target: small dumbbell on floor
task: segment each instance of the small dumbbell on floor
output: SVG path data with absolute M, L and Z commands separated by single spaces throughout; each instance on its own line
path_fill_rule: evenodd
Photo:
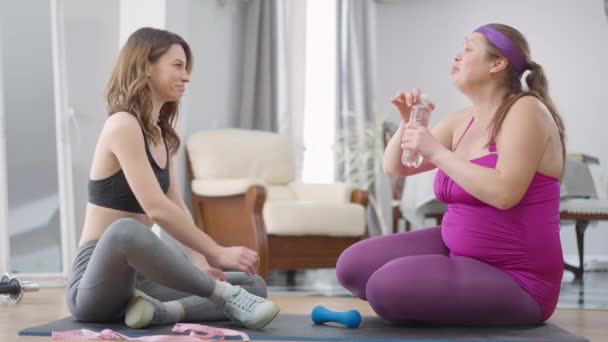
M 0 279 L 0 298 L 4 299 L 13 304 L 18 302 L 22 299 L 25 292 L 33 292 L 39 290 L 39 285 L 31 283 L 26 281 L 22 281 L 18 278 L 7 273 L 4 273 Z
M 357 328 L 360 326 L 362 318 L 359 312 L 355 310 L 351 310 L 343 312 L 333 311 L 329 310 L 322 306 L 316 306 L 313 310 L 311 314 L 312 321 L 316 324 L 322 324 L 330 322 L 340 323 L 350 328 Z

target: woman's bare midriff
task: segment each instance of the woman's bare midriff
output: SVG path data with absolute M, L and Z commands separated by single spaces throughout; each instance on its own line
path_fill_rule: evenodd
M 114 222 L 120 219 L 127 218 L 133 218 L 150 228 L 153 224 L 153 222 L 147 215 L 134 213 L 109 208 L 101 207 L 87 202 L 85 220 L 79 245 L 79 246 L 86 242 L 99 239 L 108 227 Z

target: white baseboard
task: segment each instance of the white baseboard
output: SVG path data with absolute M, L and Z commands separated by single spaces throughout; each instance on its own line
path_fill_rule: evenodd
M 608 255 L 584 255 L 584 267 L 585 271 L 608 271 Z M 564 254 L 564 260 L 571 265 L 578 266 L 579 263 L 577 254 Z

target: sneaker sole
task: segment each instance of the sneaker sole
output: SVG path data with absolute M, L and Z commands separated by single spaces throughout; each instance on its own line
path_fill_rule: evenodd
M 280 310 L 279 306 L 275 304 L 273 309 L 274 310 L 270 312 L 270 314 L 258 321 L 248 324 L 245 325 L 246 328 L 255 330 L 259 330 L 263 328 L 267 325 L 277 316 L 280 311 Z
M 125 324 L 132 328 L 142 328 L 148 326 L 152 320 L 154 311 L 154 308 L 152 304 L 148 302 L 145 298 L 141 297 L 134 297 L 128 303 L 126 312 L 125 317 Z

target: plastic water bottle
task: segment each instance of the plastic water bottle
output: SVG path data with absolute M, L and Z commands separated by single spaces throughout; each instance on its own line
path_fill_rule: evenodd
M 428 104 L 428 99 L 426 95 L 422 94 L 418 103 L 412 106 L 410 117 L 408 125 L 410 126 L 417 125 L 427 127 L 430 119 L 431 110 Z M 402 156 L 402 164 L 408 167 L 412 167 L 417 168 L 422 164 L 423 158 L 417 151 L 409 149 L 404 149 Z

